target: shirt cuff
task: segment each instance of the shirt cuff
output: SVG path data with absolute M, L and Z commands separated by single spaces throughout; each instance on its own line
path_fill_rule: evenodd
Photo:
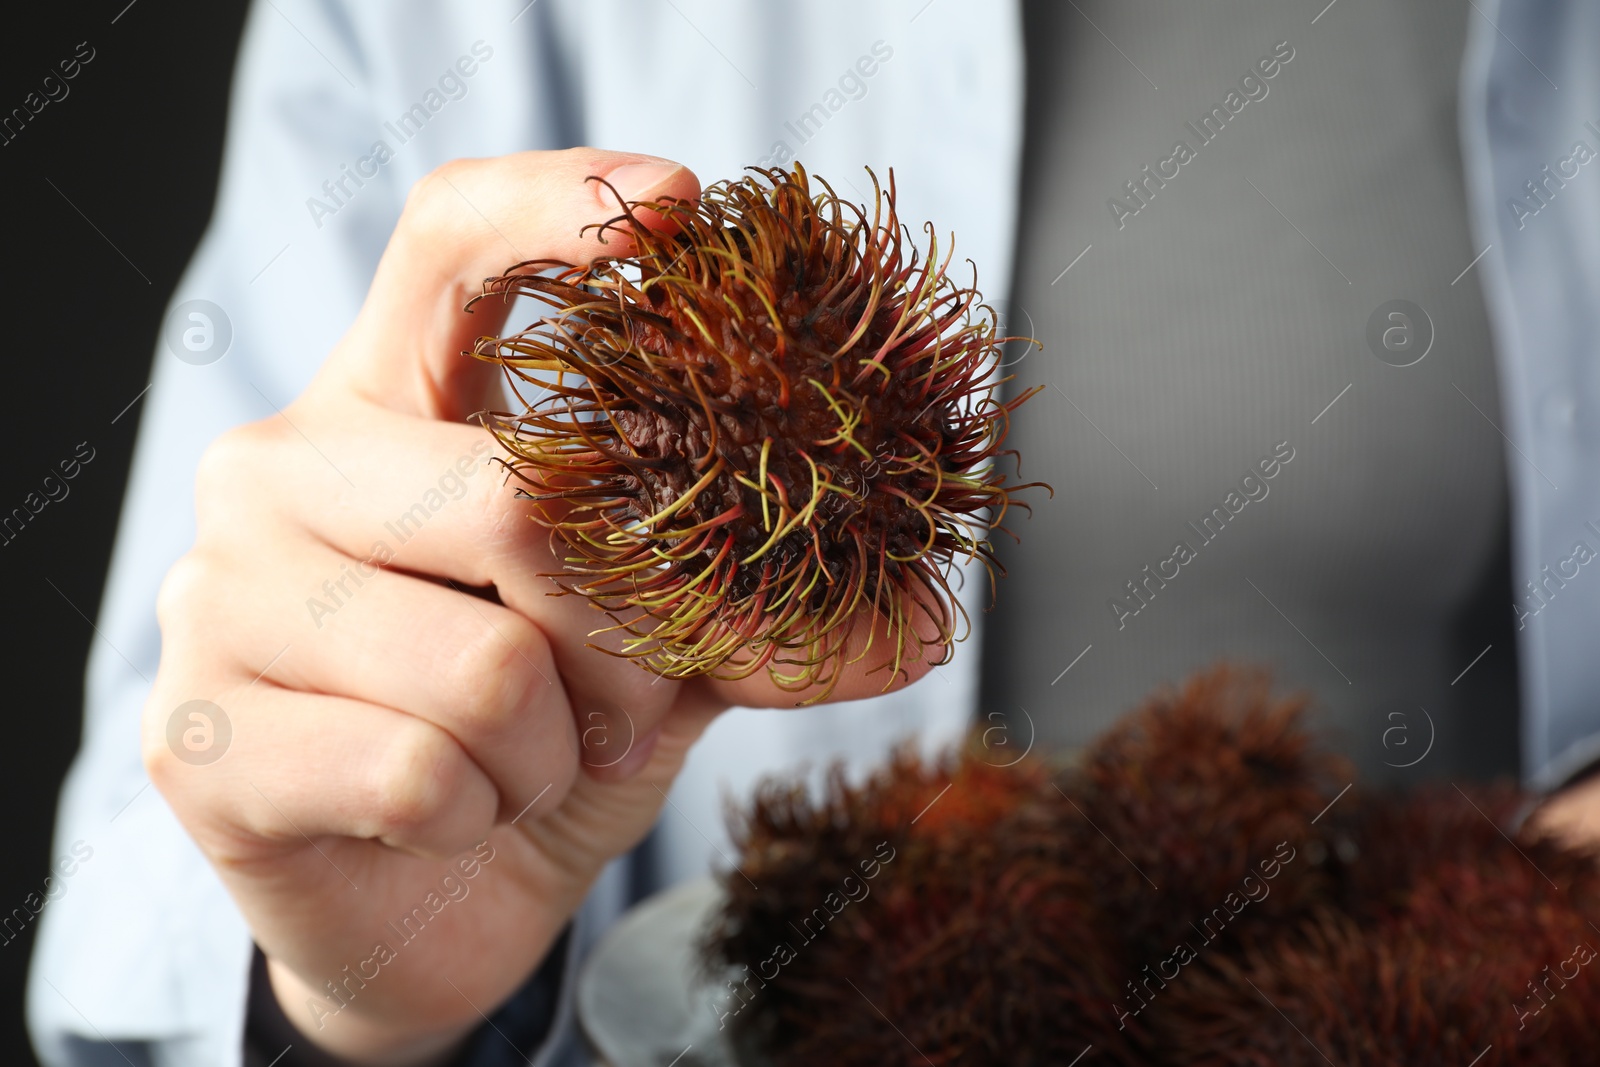
M 1560 791 L 1600 775 L 1600 759 L 1596 759 L 1583 766 L 1579 770 L 1567 776 L 1550 790 L 1552 793 Z
M 1542 771 L 1529 783 L 1533 791 L 1541 795 L 1554 794 L 1600 771 L 1600 733 L 1594 733 L 1567 746 L 1565 750 L 1547 763 Z
M 557 1030 L 572 933 L 569 925 L 531 976 L 486 1022 L 471 1033 L 450 1067 L 524 1067 Z M 348 1062 L 318 1049 L 288 1020 L 271 988 L 264 955 L 258 947 L 253 950 L 244 1046 L 244 1067 L 349 1067 Z

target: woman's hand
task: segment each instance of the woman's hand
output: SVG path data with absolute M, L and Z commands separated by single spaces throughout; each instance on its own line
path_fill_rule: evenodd
M 479 335 L 499 333 L 506 310 L 494 300 L 462 313 L 485 279 L 522 260 L 581 262 L 627 249 L 628 237 L 579 232 L 618 213 L 614 196 L 590 176 L 603 176 L 628 199 L 698 196 L 698 180 L 685 167 L 645 157 L 581 149 L 448 164 L 413 189 L 358 318 L 305 393 L 275 417 L 231 431 L 210 447 L 197 474 L 197 544 L 172 570 L 160 594 L 163 658 L 144 719 L 144 756 L 151 777 L 228 886 L 268 959 L 274 989 L 289 1018 L 318 1046 L 361 1063 L 427 1064 L 449 1051 L 525 980 L 546 954 L 606 862 L 632 847 L 651 826 L 689 747 L 718 712 L 733 704 L 793 706 L 800 699 L 759 677 L 735 683 L 665 681 L 585 646 L 600 617 L 578 597 L 551 597 L 549 539 L 488 460 L 490 436 L 464 419 L 494 401 L 497 369 L 461 355 Z M 233 735 L 221 758 L 201 764 L 176 742 L 186 724 L 181 705 L 198 699 L 223 708 Z M 876 655 L 848 670 L 834 694 L 838 700 L 875 694 L 886 676 Z

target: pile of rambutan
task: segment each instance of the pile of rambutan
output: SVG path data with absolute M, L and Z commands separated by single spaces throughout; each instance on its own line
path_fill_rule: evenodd
M 904 750 L 867 782 L 854 786 L 836 772 L 819 797 L 801 784 L 768 783 L 735 822 L 739 870 L 722 879 L 727 901 L 705 941 L 707 964 L 727 990 L 722 1011 L 746 1062 L 780 1065 L 1120 1065 L 1446 1067 L 1593 1063 L 1600 1016 L 1600 871 L 1595 854 L 1564 846 L 1520 827 L 1529 802 L 1512 788 L 1431 788 L 1406 794 L 1363 791 L 1343 761 L 1315 747 L 1302 723 L 1306 701 L 1274 697 L 1264 676 L 1221 667 L 1157 695 L 1064 769 L 1031 758 L 1010 767 L 976 740 L 960 754 L 929 763 Z

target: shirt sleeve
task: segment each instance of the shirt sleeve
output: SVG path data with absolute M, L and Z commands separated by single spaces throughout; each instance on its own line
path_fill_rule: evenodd
M 161 578 L 195 538 L 192 479 L 208 442 L 235 425 L 271 416 L 300 392 L 356 314 L 411 184 L 448 157 L 550 146 L 549 124 L 537 123 L 538 105 L 500 101 L 534 99 L 526 54 L 538 23 L 533 15 L 513 25 L 510 3 L 369 5 L 328 0 L 276 0 L 252 5 L 235 70 L 218 194 L 212 220 L 169 305 L 167 324 L 155 353 L 151 388 L 131 413 L 141 424 L 87 674 L 83 742 L 61 793 L 55 835 L 58 853 L 80 856 L 75 874 L 40 917 L 27 994 L 28 1025 L 40 1058 L 50 1067 L 118 1061 L 148 1047 L 164 1067 L 234 1067 L 241 1062 L 252 946 L 249 930 L 214 873 L 143 772 L 139 722 L 161 652 L 154 603 Z M 198 322 L 206 328 L 184 339 L 184 327 Z
M 64 895 L 44 908 L 28 987 L 29 1030 L 46 1067 L 153 1062 L 165 1067 L 240 1067 L 253 947 L 249 930 L 212 871 L 144 774 L 139 757 L 139 719 L 161 651 L 153 604 L 162 576 L 193 541 L 193 472 L 206 445 L 227 428 L 272 415 L 301 391 L 356 313 L 410 185 L 445 160 L 591 143 L 681 158 L 704 177 L 736 175 L 750 161 L 795 159 L 790 120 L 817 112 L 819 95 L 856 68 L 875 38 L 894 62 L 817 137 L 798 141 L 816 172 L 859 175 L 862 162 L 900 167 L 903 210 L 964 234 L 962 252 L 1004 275 L 1014 226 L 1014 198 L 971 193 L 1014 188 L 1021 149 L 1021 82 L 1014 5 L 862 5 L 851 0 L 822 0 L 801 19 L 789 5 L 501 0 L 258 0 L 250 12 L 232 90 L 222 172 L 214 218 L 173 299 L 168 321 L 186 325 L 191 300 L 210 326 L 214 347 L 159 343 L 151 391 L 127 414 L 142 421 L 87 678 L 83 744 L 63 788 L 56 829 L 57 853 L 84 856 Z M 872 716 L 853 705 L 823 717 L 725 716 L 675 788 L 660 880 L 677 881 L 714 861 L 725 778 L 742 791 L 764 769 L 846 755 L 864 763 L 925 721 L 966 724 L 975 669 L 970 651 L 930 690 L 877 698 Z M 590 894 L 573 934 L 555 1031 L 536 1063 L 582 1063 L 586 1055 L 570 1004 L 573 968 L 612 916 L 658 883 L 637 879 L 621 864 Z M 719 121 L 696 121 L 708 99 L 718 102 Z M 761 62 L 760 87 L 745 68 Z
M 557 941 L 546 958 L 506 1003 L 470 1035 L 450 1067 L 520 1067 L 534 1061 L 536 1051 L 548 1044 L 564 1006 L 563 984 L 571 965 L 570 953 L 572 934 L 570 927 Z M 345 1061 L 323 1053 L 308 1045 L 286 1016 L 271 989 L 264 955 L 256 948 L 252 960 L 243 1067 L 345 1067 Z
M 1479 258 L 1472 272 L 1483 289 L 1501 377 L 1502 425 L 1513 507 L 1513 612 L 1519 644 L 1524 779 L 1535 789 L 1554 789 L 1600 759 L 1600 661 L 1593 648 L 1600 621 L 1600 440 L 1597 428 L 1600 364 L 1594 357 L 1600 310 L 1593 298 L 1600 268 L 1600 186 L 1592 172 L 1600 163 L 1600 116 L 1590 111 L 1600 78 L 1592 42 L 1600 32 L 1600 7 L 1587 3 L 1494 0 L 1473 13 L 1461 84 L 1460 114 L 1466 183 Z

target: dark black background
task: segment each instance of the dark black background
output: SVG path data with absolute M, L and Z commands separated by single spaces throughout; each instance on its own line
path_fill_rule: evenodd
M 0 40 L 0 115 L 8 114 L 86 40 L 96 55 L 70 82 L 67 98 L 48 104 L 0 154 L 0 204 L 4 204 L 4 439 L 0 478 L 0 514 L 8 514 L 88 437 L 97 454 L 71 483 L 67 498 L 48 504 L 0 553 L 6 600 L 6 726 L 0 746 L 0 824 L 6 831 L 0 859 L 0 915 L 42 888 L 51 856 L 51 831 L 59 784 L 79 740 L 83 669 L 100 600 L 142 400 L 111 426 L 110 420 L 146 386 L 161 313 L 210 215 L 218 169 L 229 81 L 246 4 L 241 0 L 175 3 L 169 0 L 99 1 L 86 4 L 13 4 Z M 36 920 L 25 935 L 0 948 L 0 1064 L 33 1063 L 22 1022 L 23 989 Z

